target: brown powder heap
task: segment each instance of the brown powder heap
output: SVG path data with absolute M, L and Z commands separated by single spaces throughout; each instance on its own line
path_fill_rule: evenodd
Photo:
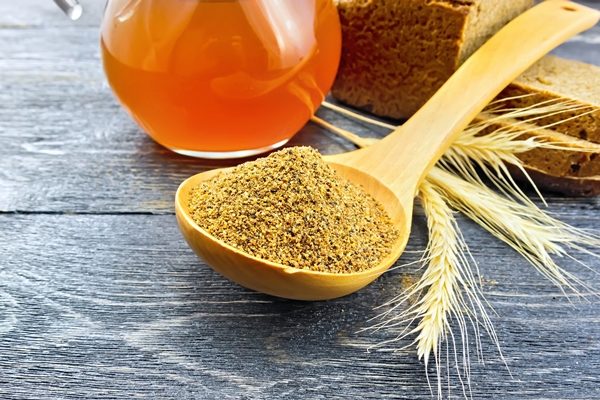
M 317 151 L 309 147 L 287 148 L 255 161 L 245 163 L 233 169 L 230 173 L 221 174 L 191 190 L 188 207 L 193 220 L 203 229 L 216 238 L 255 257 L 296 268 L 335 273 L 348 273 L 366 270 L 376 265 L 390 253 L 392 245 L 399 236 L 388 215 L 379 204 L 359 187 L 343 179 L 325 163 Z

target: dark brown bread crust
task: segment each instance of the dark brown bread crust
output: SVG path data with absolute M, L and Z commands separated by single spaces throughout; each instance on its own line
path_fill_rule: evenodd
M 539 190 L 543 192 L 549 192 L 561 194 L 566 196 L 581 197 L 595 196 L 600 194 L 600 177 L 576 178 L 578 177 L 557 177 L 548 175 L 531 167 L 525 167 L 528 174 Z M 530 182 L 519 169 L 513 166 L 508 166 L 511 175 L 518 181 L 527 184 Z

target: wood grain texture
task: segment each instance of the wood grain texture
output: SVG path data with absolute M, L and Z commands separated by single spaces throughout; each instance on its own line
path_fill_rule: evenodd
M 424 369 L 408 339 L 394 345 L 401 352 L 367 351 L 368 347 L 393 337 L 393 332 L 360 332 L 378 312 L 372 308 L 389 300 L 419 274 L 418 265 L 394 269 L 363 290 L 344 298 L 323 302 L 286 301 L 246 290 L 217 275 L 195 256 L 182 239 L 173 214 L 173 198 L 178 184 L 193 173 L 229 163 L 194 160 L 169 153 L 146 137 L 118 106 L 103 78 L 98 50 L 98 28 L 103 1 L 81 1 L 86 11 L 81 20 L 71 24 L 52 2 L 0 0 L 0 399 L 125 399 L 129 398 L 230 399 L 427 399 L 431 397 Z M 473 360 L 471 381 L 474 399 L 600 399 L 600 300 L 596 297 L 571 302 L 520 257 L 462 216 L 457 218 L 483 277 L 484 291 L 496 313 L 492 317 L 511 376 L 488 337 L 482 336 L 485 365 Z M 600 199 L 548 196 L 549 211 L 577 227 L 591 229 L 600 226 Z M 600 64 L 600 29 L 596 27 L 555 50 L 555 54 Z M 311 144 L 327 155 L 351 150 L 354 146 L 310 123 L 294 139 L 293 144 Z M 420 208 L 416 207 L 412 236 L 398 266 L 417 260 L 426 244 L 426 224 Z M 388 131 L 369 127 L 322 109 L 319 116 L 360 135 L 382 137 Z M 600 276 L 567 257 L 560 264 L 599 290 Z M 599 272 L 600 260 L 590 254 L 572 253 Z M 451 398 L 463 397 L 456 376 L 452 375 Z M 598 2 L 585 0 L 584 5 L 600 8 Z

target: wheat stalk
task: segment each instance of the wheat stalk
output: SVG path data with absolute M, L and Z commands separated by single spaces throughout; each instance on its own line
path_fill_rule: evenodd
M 580 112 L 579 116 L 585 115 L 597 111 L 595 108 L 564 101 L 546 101 L 523 109 L 505 110 L 495 110 L 500 113 L 496 115 L 483 114 L 482 120 L 468 126 L 445 153 L 440 161 L 441 165 L 450 166 L 465 179 L 483 185 L 476 171 L 476 166 L 506 195 L 513 196 L 522 202 L 530 203 L 530 199 L 522 192 L 513 180 L 505 165 L 510 164 L 516 166 L 529 181 L 536 190 L 536 187 L 523 167 L 517 155 L 538 148 L 542 148 L 550 150 L 575 150 L 570 144 L 558 142 L 550 142 L 534 136 L 522 140 L 523 135 L 535 131 L 540 128 L 550 128 L 557 123 L 539 127 L 532 125 L 538 119 L 568 111 L 575 111 Z M 484 135 L 482 133 L 490 128 L 507 120 L 511 122 Z M 575 149 L 581 152 L 593 152 L 598 150 L 591 148 L 582 147 Z M 543 196 L 538 192 L 538 196 L 543 200 Z
M 435 168 L 427 175 L 427 179 L 445 191 L 451 204 L 516 250 L 545 276 L 562 289 L 569 288 L 575 293 L 579 293 L 578 287 L 592 290 L 583 282 L 559 267 L 552 259 L 552 255 L 569 256 L 565 247 L 592 254 L 584 246 L 600 247 L 600 239 L 596 236 L 558 221 L 542 211 L 521 191 L 508 172 L 506 164 L 513 164 L 528 176 L 516 154 L 537 148 L 542 148 L 573 151 L 573 147 L 557 142 L 547 142 L 536 138 L 520 139 L 522 135 L 532 129 L 514 129 L 509 125 L 484 135 L 483 131 L 500 122 L 509 120 L 516 125 L 528 124 L 542 118 L 568 111 L 577 111 L 584 115 L 598 110 L 591 107 L 583 107 L 571 102 L 552 100 L 517 109 L 494 109 L 496 103 L 502 103 L 505 98 L 491 104 L 490 108 L 499 114 L 468 126 L 446 152 L 438 163 L 439 168 Z M 504 195 L 500 196 L 485 185 L 477 172 L 477 166 Z M 360 116 L 360 120 L 382 126 L 379 121 Z M 345 110 L 343 114 L 351 116 L 356 115 L 351 111 Z M 581 147 L 578 151 L 594 151 Z
M 419 198 L 427 217 L 429 236 L 429 240 L 423 259 L 428 265 L 420 280 L 401 294 L 382 306 L 388 309 L 377 317 L 379 321 L 366 330 L 390 329 L 400 331 L 395 338 L 379 343 L 377 347 L 404 339 L 408 335 L 416 335 L 416 339 L 410 345 L 416 343 L 418 358 L 424 360 L 426 372 L 432 355 L 437 373 L 437 397 L 442 398 L 441 357 L 439 350 L 443 342 L 451 343 L 454 354 L 454 365 L 460 378 L 464 395 L 467 397 L 466 388 L 470 388 L 470 363 L 468 343 L 468 326 L 472 328 L 475 333 L 478 354 L 480 353 L 479 334 L 480 326 L 485 329 L 499 347 L 497 338 L 485 307 L 481 290 L 469 261 L 475 265 L 464 241 L 445 194 L 433 183 L 427 179 L 420 185 Z M 456 323 L 459 329 L 462 346 L 459 353 L 452 330 L 451 321 Z M 410 331 L 403 327 L 411 326 L 418 319 L 417 326 Z M 401 308 L 415 298 L 419 299 L 405 309 Z
M 546 277 L 562 289 L 570 288 L 574 293 L 579 293 L 578 288 L 583 288 L 591 292 L 591 288 L 582 281 L 557 265 L 552 256 L 569 256 L 568 248 L 590 253 L 584 246 L 600 247 L 600 238 L 594 235 L 573 227 L 553 218 L 532 204 L 522 204 L 495 192 L 488 187 L 472 183 L 438 167 L 434 167 L 427 176 L 427 179 L 444 191 L 452 207 L 466 215 L 517 251 Z
M 468 326 L 474 328 L 479 357 L 479 327 L 487 331 L 502 355 L 494 329 L 486 311 L 486 302 L 473 272 L 476 268 L 452 213 L 452 208 L 463 213 L 513 248 L 566 294 L 566 288 L 579 295 L 580 287 L 591 292 L 592 288 L 556 264 L 552 257 L 561 256 L 569 257 L 568 248 L 592 254 L 585 246 L 600 247 L 600 237 L 556 220 L 544 212 L 522 192 L 513 180 L 505 165 L 512 164 L 528 176 L 516 154 L 538 148 L 591 152 L 596 150 L 582 147 L 575 149 L 566 143 L 544 141 L 534 137 L 523 139 L 523 135 L 535 128 L 524 126 L 542 118 L 568 111 L 578 111 L 580 115 L 597 111 L 590 107 L 582 107 L 570 102 L 549 101 L 518 109 L 503 109 L 496 107 L 503 99 L 488 108 L 499 115 L 490 116 L 466 128 L 434 168 L 428 174 L 419 189 L 419 197 L 428 220 L 429 240 L 423 260 L 428 265 L 420 280 L 401 294 L 380 307 L 386 309 L 376 317 L 376 322 L 365 330 L 391 329 L 397 332 L 395 337 L 373 346 L 378 348 L 401 340 L 410 335 L 417 335 L 409 346 L 416 344 L 419 359 L 424 359 L 426 370 L 432 354 L 436 365 L 438 398 L 442 397 L 440 349 L 443 342 L 451 344 L 454 351 L 454 364 L 461 380 L 464 395 L 468 398 L 465 387 L 470 387 L 469 369 Z M 351 117 L 391 129 L 396 127 L 354 113 L 343 108 L 324 103 L 328 107 Z M 460 363 L 451 322 L 456 322 L 462 343 L 462 363 Z M 370 146 L 372 139 L 366 141 L 350 132 L 344 131 L 346 138 L 360 147 Z M 482 171 L 501 192 L 496 192 L 487 187 L 479 175 L 478 170 Z M 511 119 L 511 125 L 482 134 L 492 126 Z

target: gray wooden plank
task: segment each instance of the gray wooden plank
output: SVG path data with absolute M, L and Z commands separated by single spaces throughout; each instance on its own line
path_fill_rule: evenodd
M 198 160 L 176 155 L 156 144 L 134 124 L 117 103 L 104 79 L 97 44 L 97 28 L 74 27 L 62 29 L 50 28 L 42 30 L 0 29 L 0 148 L 0 211 L 133 212 L 172 212 L 172 198 L 178 184 L 190 175 L 215 166 L 232 165 L 246 160 L 224 161 Z M 355 147 L 310 123 L 291 141 L 290 145 L 310 144 L 326 153 L 344 152 Z M 338 115 L 325 111 L 328 119 L 335 122 Z
M 363 398 L 430 399 L 427 380 L 413 347 L 394 353 L 365 349 L 391 337 L 391 332 L 359 333 L 378 312 L 372 308 L 389 300 L 401 290 L 406 279 L 419 275 L 415 266 L 390 271 L 371 286 L 345 298 L 324 302 L 303 303 L 272 298 L 242 288 L 213 273 L 187 248 L 176 227 L 172 209 L 174 191 L 183 178 L 205 169 L 229 163 L 188 159 L 166 151 L 146 137 L 118 106 L 103 78 L 98 48 L 98 28 L 103 1 L 81 1 L 87 13 L 77 22 L 68 21 L 51 1 L 24 0 L 19 2 L 0 1 L 0 397 L 8 399 L 105 398 Z M 486 364 L 472 363 L 473 398 L 556 399 L 599 399 L 600 328 L 598 298 L 571 302 L 512 251 L 462 217 L 458 218 L 485 281 L 485 293 L 497 314 L 492 317 L 512 379 L 490 340 L 482 337 Z M 598 198 L 576 199 L 549 196 L 550 210 L 581 229 L 599 226 Z M 598 27 L 556 49 L 556 54 L 600 64 Z M 294 139 L 292 144 L 311 144 L 327 154 L 348 151 L 354 147 L 310 123 Z M 399 264 L 416 261 L 426 244 L 426 229 L 422 214 L 417 208 L 413 236 Z M 357 133 L 381 137 L 385 132 L 322 110 L 320 116 Z M 567 258 L 560 263 L 598 289 L 599 276 Z M 452 375 L 452 398 L 462 397 L 456 375 Z M 577 253 L 580 259 L 598 270 L 598 259 Z M 598 8 L 597 1 L 581 2 Z M 407 339 L 396 346 L 410 345 Z
M 58 25 L 39 23 L 21 28 L 20 24 L 27 20 L 53 21 L 58 8 L 49 1 L 39 9 L 26 2 L 20 7 L 9 6 L 3 1 L 4 17 L 20 23 L 0 23 L 0 195 L 0 210 L 32 212 L 172 212 L 173 193 L 180 182 L 190 175 L 212 167 L 235 163 L 240 161 L 217 162 L 191 159 L 175 155 L 158 146 L 135 125 L 118 105 L 104 79 L 98 47 L 99 27 L 91 22 Z M 352 145 L 309 123 L 293 140 L 291 144 L 310 144 L 327 154 L 352 150 Z M 597 44 L 600 26 L 559 47 L 557 54 L 600 64 L 600 48 Z M 332 112 L 322 110 L 320 115 L 336 124 L 362 135 L 380 137 L 386 131 L 353 122 Z M 95 4 L 87 8 L 90 20 L 99 20 L 100 8 Z
M 8 215 L 0 215 L 0 226 L 5 234 L 0 235 L 0 248 L 4 249 L 0 265 L 0 394 L 4 398 L 130 398 L 138 395 L 156 398 L 391 398 L 406 399 L 429 398 L 429 390 L 422 363 L 417 360 L 413 347 L 397 352 L 367 351 L 367 347 L 390 337 L 390 332 L 359 333 L 378 312 L 372 308 L 385 302 L 401 291 L 406 274 L 417 274 L 416 266 L 393 270 L 364 290 L 344 298 L 322 302 L 300 302 L 278 299 L 250 291 L 231 283 L 210 270 L 185 246 L 172 215 Z M 600 379 L 597 373 L 600 362 L 600 313 L 598 297 L 570 304 L 557 289 L 537 275 L 522 259 L 462 218 L 461 222 L 485 280 L 499 283 L 488 283 L 484 290 L 497 315 L 493 319 L 512 378 L 489 339 L 481 337 L 486 364 L 472 363 L 473 398 L 541 399 L 546 398 L 597 398 Z M 424 244 L 424 221 L 417 216 L 416 233 L 399 263 L 416 261 Z M 567 263 L 569 268 L 598 286 L 600 278 L 575 263 Z M 452 394 L 461 397 L 457 377 L 452 382 Z M 409 339 L 397 343 L 398 347 L 410 345 Z

